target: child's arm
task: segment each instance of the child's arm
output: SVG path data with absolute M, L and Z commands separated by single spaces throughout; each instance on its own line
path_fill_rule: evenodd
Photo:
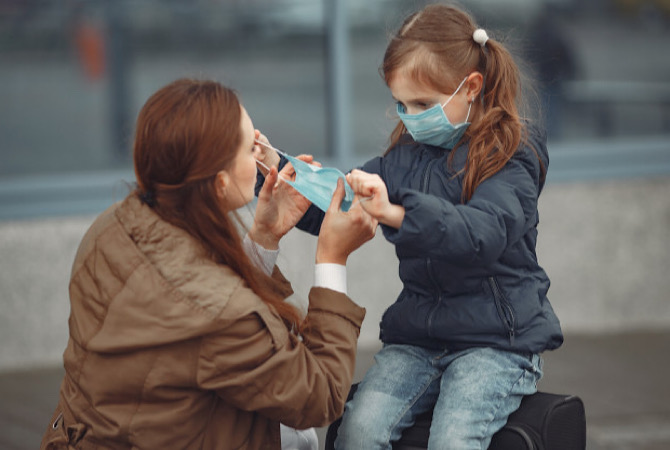
M 460 264 L 477 265 L 486 265 L 498 259 L 509 245 L 513 245 L 537 224 L 537 202 L 538 190 L 534 180 L 525 167 L 514 159 L 502 170 L 479 185 L 470 201 L 465 204 L 455 204 L 443 198 L 411 189 L 399 189 L 396 200 L 406 209 L 401 228 L 396 229 L 384 228 L 383 232 L 388 241 L 395 245 L 401 245 L 416 252 Z

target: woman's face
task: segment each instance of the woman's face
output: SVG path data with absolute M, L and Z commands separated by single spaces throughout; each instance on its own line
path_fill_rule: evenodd
M 241 130 L 241 143 L 237 150 L 237 154 L 230 168 L 226 170 L 228 176 L 225 188 L 225 199 L 226 209 L 231 210 L 237 209 L 247 204 L 253 200 L 257 173 L 256 164 L 256 158 L 259 151 L 258 147 L 255 143 L 255 131 L 251 119 L 243 106 L 242 111 L 240 124 Z
M 401 69 L 389 80 L 389 87 L 394 99 L 404 106 L 406 113 L 412 115 L 420 113 L 432 107 L 437 104 L 444 104 L 454 92 L 440 92 L 424 84 L 418 82 L 408 75 L 407 71 Z M 468 82 L 466 82 L 447 104 L 443 108 L 447 117 L 452 124 L 457 124 L 465 121 L 468 111 L 469 103 L 468 88 Z

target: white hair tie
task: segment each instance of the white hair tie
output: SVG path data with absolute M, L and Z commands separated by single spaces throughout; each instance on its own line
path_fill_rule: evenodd
M 489 38 L 485 30 L 480 28 L 476 29 L 473 33 L 473 37 L 474 41 L 484 47 Z

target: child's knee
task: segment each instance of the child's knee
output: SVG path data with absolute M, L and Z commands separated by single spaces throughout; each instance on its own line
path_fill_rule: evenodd
M 338 431 L 338 435 L 335 444 L 336 450 L 343 449 L 370 449 L 383 448 L 389 442 L 390 434 L 387 429 L 386 424 L 381 423 L 375 415 L 371 415 L 369 410 L 365 408 L 353 408 L 346 411 Z

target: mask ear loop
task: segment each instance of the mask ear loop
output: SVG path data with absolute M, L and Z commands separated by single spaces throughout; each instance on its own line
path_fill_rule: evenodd
M 270 171 L 270 167 L 269 167 L 265 164 L 262 162 L 258 160 L 256 160 L 256 163 L 265 169 L 269 172 Z M 288 181 L 282 176 L 278 174 L 278 178 L 283 181 L 286 182 Z
M 284 152 L 270 145 L 258 140 L 258 139 L 253 140 L 258 144 L 271 149 L 275 151 L 279 154 L 284 156 L 288 155 Z M 256 163 L 262 167 L 267 171 L 269 172 L 271 168 L 264 163 L 256 159 Z M 278 173 L 278 178 L 283 181 L 289 184 L 287 179 L 286 179 L 279 174 Z
M 471 113 L 471 109 L 474 102 L 474 96 L 470 102 L 469 101 L 469 106 L 465 121 L 466 122 L 468 122 L 470 111 Z
M 441 107 L 444 108 L 458 92 L 464 84 L 468 77 L 467 75 L 461 82 L 456 89 L 450 96 L 442 105 L 441 103 Z
M 271 145 L 265 143 L 257 139 L 255 139 L 255 142 L 258 144 L 273 150 L 277 152 L 279 154 L 285 156 L 289 156 L 288 154 L 276 148 Z

